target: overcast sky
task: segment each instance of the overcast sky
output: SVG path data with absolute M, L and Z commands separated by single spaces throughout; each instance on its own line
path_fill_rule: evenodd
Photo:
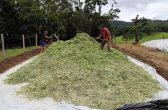
M 119 15 L 120 16 L 119 20 L 127 21 L 131 21 L 131 19 L 136 17 L 137 13 L 138 14 L 142 17 L 143 16 L 146 18 L 153 19 L 168 20 L 168 0 L 116 0 L 118 4 L 115 6 L 118 7 L 121 11 Z M 103 12 L 105 13 L 109 12 L 108 11 L 111 7 L 112 1 L 114 0 L 109 0 L 109 4 L 102 8 Z

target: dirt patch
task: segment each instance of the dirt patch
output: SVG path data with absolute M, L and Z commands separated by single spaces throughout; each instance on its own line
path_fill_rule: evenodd
M 4 73 L 4 72 L 13 67 L 23 62 L 36 55 L 40 53 L 42 51 L 40 50 L 42 49 L 39 48 L 35 49 L 28 51 L 25 52 L 16 56 L 6 59 L 2 61 L 0 61 L 0 74 Z
M 120 51 L 134 58 L 144 62 L 145 63 L 150 65 L 154 67 L 159 74 L 167 80 L 168 80 L 168 55 L 164 54 L 160 51 L 156 49 L 153 49 L 139 45 L 132 45 L 125 44 L 121 45 L 113 45 L 113 48 L 115 48 Z

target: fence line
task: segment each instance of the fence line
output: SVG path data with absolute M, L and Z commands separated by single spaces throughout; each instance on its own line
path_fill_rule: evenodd
M 35 38 L 35 42 L 37 48 L 38 45 L 38 35 L 36 33 Z
M 22 38 L 23 49 L 25 50 L 25 37 L 23 33 Z
M 22 39 L 18 39 L 18 42 L 16 42 L 17 40 L 16 38 L 14 43 L 13 43 L 12 42 L 12 38 L 11 41 L 7 46 L 6 44 L 7 47 L 10 46 L 12 47 L 13 44 L 16 46 L 14 47 L 18 47 L 18 46 L 22 48 L 25 50 L 27 49 L 25 49 L 26 47 L 25 35 L 22 35 Z M 1 47 L 0 50 L 2 50 L 2 54 L 5 55 L 7 54 L 5 48 L 6 50 L 5 45 L 5 38 L 3 34 L 1 34 L 0 37 L 1 45 L 0 43 Z M 36 44 L 34 46 L 36 46 L 37 48 L 38 44 L 38 36 L 36 36 L 35 39 L 35 41 L 33 41 L 33 44 Z M 17 45 L 17 46 L 15 45 L 16 43 Z M 30 44 L 30 40 L 29 43 Z M 32 38 L 33 38 L 33 37 L 32 36 Z M 9 41 L 10 41 L 10 40 L 9 39 Z M 32 44 L 32 41 L 31 43 Z M 20 45 L 21 46 L 19 46 L 19 45 Z M 32 46 L 33 46 L 33 45 L 32 45 Z
M 7 54 L 6 53 L 5 50 L 4 37 L 2 33 L 1 36 L 2 48 L 3 55 Z
M 8 39 L 9 38 L 5 39 L 5 37 L 2 33 L 0 36 L 0 43 L 1 47 L 0 45 L 0 50 L 2 50 L 3 55 L 6 55 L 7 54 L 5 49 L 12 48 L 20 47 L 24 49 L 25 50 L 26 50 L 26 46 L 36 46 L 37 49 L 39 43 L 38 39 L 39 41 L 38 34 L 36 34 L 32 37 L 26 37 L 23 33 L 23 35 L 17 38 L 14 38 L 10 39 L 12 38 Z M 48 43 L 53 43 L 53 37 L 51 37 L 53 36 L 49 37 L 49 41 L 51 41 Z M 6 46 L 5 44 L 6 42 Z

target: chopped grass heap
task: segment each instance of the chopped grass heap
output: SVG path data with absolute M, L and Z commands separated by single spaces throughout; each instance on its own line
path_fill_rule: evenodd
M 65 42 L 61 41 L 52 45 L 34 61 L 10 76 L 6 81 L 6 82 L 10 84 L 29 83 L 29 85 L 23 88 L 18 92 L 24 94 L 30 98 L 38 98 L 53 97 L 56 101 L 60 101 L 64 100 L 69 103 L 72 103 L 78 105 L 82 105 L 94 108 L 108 110 L 114 110 L 124 104 L 128 103 L 144 101 L 144 100 L 153 96 L 153 94 L 160 90 L 160 87 L 157 82 L 152 79 L 142 68 L 138 67 L 128 60 L 125 55 L 124 55 L 118 51 L 113 49 L 112 52 L 107 52 L 107 50 L 101 50 L 98 43 L 93 39 L 86 34 L 79 34 L 73 39 Z

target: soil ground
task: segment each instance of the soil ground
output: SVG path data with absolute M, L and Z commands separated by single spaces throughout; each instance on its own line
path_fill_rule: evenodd
M 40 53 L 42 51 L 40 50 L 42 49 L 38 48 L 36 49 L 35 49 L 28 51 L 25 52 L 16 56 L 6 59 L 2 61 L 0 61 L 0 74 L 1 74 L 11 68 L 23 62 L 36 55 Z
M 168 53 L 162 52 L 156 49 L 152 49 L 144 46 L 138 45 L 123 44 L 121 45 L 113 45 L 113 48 L 115 48 L 120 51 L 128 55 L 145 63 L 151 65 L 149 66 L 153 66 L 159 74 L 167 80 L 168 80 Z

